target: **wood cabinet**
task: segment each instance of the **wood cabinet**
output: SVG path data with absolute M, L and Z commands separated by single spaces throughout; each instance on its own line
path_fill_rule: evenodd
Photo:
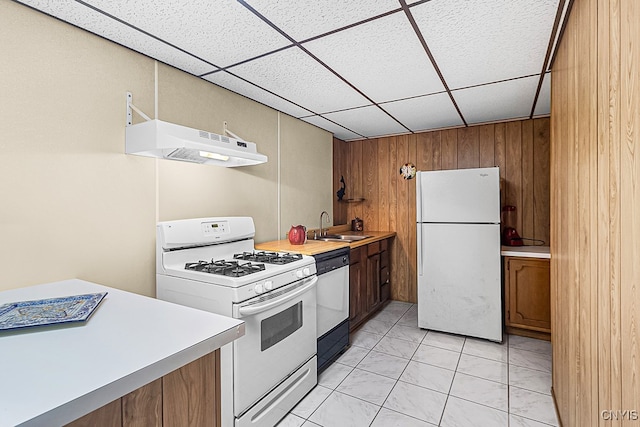
M 365 312 L 369 313 L 376 310 L 380 304 L 380 241 L 369 244 L 367 247 L 367 265 L 366 288 L 367 299 L 366 300 Z
M 68 424 L 67 427 L 88 427 L 99 426 L 122 427 L 171 427 L 194 426 L 213 427 L 220 426 L 219 350 L 211 353 L 136 390 Z
M 351 250 L 350 255 L 350 330 L 355 329 L 380 308 L 382 303 L 389 297 L 390 274 L 389 270 L 388 239 L 384 239 Z
M 550 263 L 548 259 L 505 257 L 504 262 L 505 276 L 505 322 L 507 333 L 545 339 L 549 340 L 551 331 L 550 306 Z
M 389 246 L 392 239 L 386 239 L 381 241 L 380 252 L 380 275 L 379 273 L 380 281 L 380 298 L 381 304 L 387 301 L 390 297 L 390 292 L 391 278 L 389 260 L 390 260 L 389 253 Z
M 364 310 L 364 298 L 366 295 L 364 266 L 366 263 L 366 258 L 363 263 L 362 256 L 365 253 L 366 247 L 361 247 L 350 250 L 349 281 L 349 287 L 350 307 L 349 309 L 350 315 L 349 319 L 350 323 L 351 330 L 363 320 Z

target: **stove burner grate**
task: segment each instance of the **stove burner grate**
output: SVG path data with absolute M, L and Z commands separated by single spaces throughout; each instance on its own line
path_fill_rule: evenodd
M 233 255 L 234 259 L 272 264 L 282 265 L 303 259 L 301 254 L 286 253 L 282 253 L 262 251 L 256 252 L 245 252 Z
M 191 270 L 214 274 L 223 275 L 233 277 L 239 277 L 265 270 L 265 265 L 263 264 L 249 262 L 243 263 L 236 261 L 214 260 L 213 259 L 209 262 L 203 260 L 193 263 L 185 263 L 185 270 Z

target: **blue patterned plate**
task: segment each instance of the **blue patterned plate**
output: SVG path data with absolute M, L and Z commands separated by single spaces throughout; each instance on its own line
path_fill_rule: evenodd
M 96 293 L 38 300 L 16 302 L 0 305 L 0 331 L 31 327 L 74 322 L 83 322 L 87 320 L 107 294 L 107 292 Z

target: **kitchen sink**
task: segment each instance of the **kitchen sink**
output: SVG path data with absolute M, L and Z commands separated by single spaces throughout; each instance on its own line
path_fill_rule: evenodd
M 371 236 L 340 234 L 335 234 L 331 235 L 316 236 L 315 240 L 327 241 L 340 242 L 345 242 L 349 243 L 362 240 L 370 237 Z

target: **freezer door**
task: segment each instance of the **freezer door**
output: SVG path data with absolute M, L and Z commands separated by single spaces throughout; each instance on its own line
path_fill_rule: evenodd
M 427 329 L 452 333 L 498 341 L 502 341 L 502 298 L 499 224 L 418 224 L 418 327 Z
M 417 188 L 417 222 L 454 223 L 500 223 L 500 201 L 499 168 L 493 167 L 491 168 L 484 168 L 438 171 L 417 172 Z

